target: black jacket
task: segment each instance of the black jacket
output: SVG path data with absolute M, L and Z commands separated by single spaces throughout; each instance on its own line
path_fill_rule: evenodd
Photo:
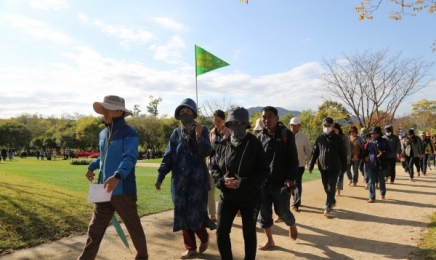
M 267 163 L 265 154 L 259 141 L 254 135 L 247 133 L 246 137 L 235 147 L 231 143 L 230 138 L 215 142 L 214 148 L 215 156 L 215 160 L 211 170 L 212 175 L 217 188 L 221 190 L 221 195 L 222 199 L 233 201 L 255 201 L 260 202 L 261 198 L 261 187 L 269 173 L 268 163 Z M 229 177 L 234 177 L 236 173 L 242 178 L 239 189 L 229 189 L 224 184 L 224 175 L 229 171 Z
M 266 183 L 269 184 L 278 184 L 283 185 L 286 180 L 295 181 L 298 171 L 299 164 L 297 151 L 294 134 L 279 122 L 275 131 L 271 136 L 265 128 L 258 136 L 258 138 L 262 143 L 262 145 L 266 154 L 270 170 L 270 175 Z
M 329 135 L 324 134 L 324 133 L 317 137 L 312 152 L 308 167 L 312 170 L 317 159 L 318 161 L 318 168 L 321 170 L 330 170 L 346 172 L 347 168 L 347 157 L 345 144 L 343 138 L 332 131 Z

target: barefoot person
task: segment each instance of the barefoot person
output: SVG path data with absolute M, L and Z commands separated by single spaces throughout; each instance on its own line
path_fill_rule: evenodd
M 186 251 L 180 254 L 180 259 L 186 259 L 197 252 L 197 247 L 195 235 L 198 236 L 201 242 L 199 249 L 200 254 L 208 249 L 209 239 L 209 235 L 204 224 L 208 218 L 207 213 L 208 189 L 208 170 L 205 161 L 206 157 L 210 155 L 211 151 L 211 146 L 208 131 L 206 127 L 193 121 L 197 116 L 197 108 L 196 104 L 193 100 L 188 98 L 182 101 L 175 111 L 175 118 L 181 121 L 181 126 L 176 128 L 171 135 L 161 165 L 158 170 L 157 182 L 154 184 L 157 190 L 161 190 L 161 185 L 166 175 L 171 171 L 171 189 L 174 206 L 174 215 L 173 232 L 182 231 Z
M 88 236 L 84 250 L 78 259 L 83 260 L 95 259 L 104 234 L 115 211 L 117 212 L 123 221 L 130 235 L 137 252 L 135 259 L 148 259 L 146 239 L 137 211 L 137 192 L 135 176 L 135 165 L 137 160 L 138 142 L 138 136 L 136 131 L 132 127 L 127 125 L 124 118 L 132 114 L 130 111 L 125 108 L 125 102 L 123 98 L 116 96 L 105 96 L 103 102 L 95 102 L 93 105 L 95 112 L 104 116 L 105 129 L 100 132 L 99 139 L 100 156 L 95 160 L 89 164 L 86 174 L 86 178 L 90 181 L 94 181 L 94 169 L 99 171 L 97 182 L 103 184 L 109 193 L 112 191 L 112 196 L 109 202 L 94 203 L 94 209 L 92 218 L 88 228 Z
M 262 188 L 262 200 L 260 216 L 260 225 L 264 230 L 267 240 L 262 244 L 258 246 L 258 250 L 265 250 L 275 245 L 272 235 L 273 215 L 272 208 L 273 204 L 275 212 L 278 216 L 289 228 L 289 235 L 293 240 L 297 239 L 298 234 L 294 216 L 290 210 L 290 193 L 289 189 L 296 189 L 295 181 L 298 171 L 299 164 L 294 134 L 286 128 L 283 124 L 279 123 L 279 116 L 276 108 L 268 106 L 263 108 L 261 114 L 264 128 L 257 138 L 261 141 L 267 157 L 268 164 L 270 167 L 270 175 Z
M 347 169 L 347 157 L 345 145 L 343 138 L 335 133 L 333 130 L 334 122 L 331 117 L 324 118 L 322 124 L 323 128 L 323 132 L 316 140 L 312 152 L 311 158 L 308 166 L 310 174 L 312 172 L 316 161 L 318 161 L 318 168 L 321 174 L 322 182 L 327 198 L 323 208 L 325 217 L 329 217 L 329 213 L 336 204 L 335 195 L 335 189 L 340 171 L 343 175 Z
M 215 144 L 214 148 L 216 156 L 215 164 L 213 165 L 212 172 L 216 185 L 221 191 L 218 203 L 218 212 L 217 241 L 219 251 L 222 259 L 233 259 L 231 244 L 230 239 L 230 234 L 233 222 L 238 210 L 240 210 L 245 250 L 245 260 L 254 260 L 256 257 L 256 248 L 257 244 L 256 233 L 256 226 L 261 200 L 261 186 L 269 174 L 269 166 L 261 143 L 254 135 L 247 133 L 246 129 L 250 128 L 250 124 L 248 120 L 248 112 L 245 108 L 239 107 L 235 107 L 230 110 L 226 125 L 231 131 L 231 137 Z

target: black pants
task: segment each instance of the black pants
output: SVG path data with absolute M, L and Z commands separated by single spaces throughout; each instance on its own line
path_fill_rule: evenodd
M 385 176 L 390 178 L 390 181 L 393 182 L 394 182 L 396 175 L 396 158 L 386 158 L 386 160 L 388 164 L 388 166 L 385 172 Z
M 223 260 L 231 260 L 233 259 L 231 246 L 230 235 L 231 230 L 234 219 L 238 210 L 240 210 L 242 221 L 242 227 L 245 249 L 245 260 L 253 260 L 256 258 L 257 246 L 257 240 L 256 227 L 260 206 L 260 201 L 241 201 L 239 202 L 224 200 L 220 197 L 218 202 L 217 223 L 217 228 L 216 232 L 218 249 Z
M 406 156 L 405 158 L 405 162 L 406 160 L 409 176 L 409 177 L 413 179 L 414 177 L 414 165 L 418 167 L 416 168 L 419 169 L 419 165 L 420 159 L 417 157 L 412 157 Z
M 294 206 L 298 208 L 301 204 L 302 192 L 302 177 L 304 173 L 305 169 L 305 167 L 299 167 L 297 176 L 296 177 L 295 182 L 299 192 L 299 200 L 297 201 L 295 201 L 296 199 L 294 196 L 294 203 L 293 201 L 292 206 Z
M 336 204 L 335 196 L 336 188 L 336 183 L 338 178 L 339 172 L 338 170 L 320 170 L 322 181 L 326 195 L 326 202 L 324 208 L 325 210 L 330 211 L 332 207 Z

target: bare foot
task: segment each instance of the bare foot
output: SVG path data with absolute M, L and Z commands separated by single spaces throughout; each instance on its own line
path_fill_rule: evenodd
M 180 254 L 180 259 L 185 259 L 189 258 L 189 257 L 197 252 L 196 250 L 186 250 L 186 251 Z
M 292 240 L 296 240 L 298 236 L 298 232 L 297 229 L 296 224 L 293 224 L 293 225 L 289 227 L 289 236 Z
M 283 221 L 280 219 L 282 218 L 278 217 L 274 220 L 275 223 L 279 223 Z
M 265 242 L 263 245 L 258 245 L 258 250 L 266 250 L 271 247 L 274 247 L 275 245 L 274 241 L 273 240 Z

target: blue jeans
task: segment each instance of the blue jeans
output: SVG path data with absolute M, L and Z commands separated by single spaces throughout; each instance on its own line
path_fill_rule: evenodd
M 369 197 L 370 199 L 375 200 L 376 198 L 375 185 L 376 184 L 378 179 L 380 191 L 381 196 L 385 196 L 386 193 L 385 176 L 384 170 L 372 169 L 368 167 L 368 181 Z
M 327 196 L 326 201 L 324 208 L 325 210 L 330 211 L 332 207 L 336 204 L 335 195 L 336 181 L 337 183 L 339 172 L 336 170 L 321 170 L 320 168 L 321 177 L 325 192 Z
M 274 204 L 274 211 L 287 226 L 292 226 L 295 222 L 295 218 L 290 209 L 290 194 L 285 193 L 281 193 L 280 190 L 283 186 L 278 184 L 265 184 L 262 188 L 262 200 L 260 212 L 260 227 L 264 229 L 269 228 L 273 225 L 273 216 L 272 207 Z
M 352 161 L 348 166 L 347 174 L 348 180 L 354 182 L 352 183 L 357 183 L 358 181 L 358 172 L 359 168 L 360 160 L 356 161 Z M 351 172 L 351 168 L 353 172 L 352 174 Z

